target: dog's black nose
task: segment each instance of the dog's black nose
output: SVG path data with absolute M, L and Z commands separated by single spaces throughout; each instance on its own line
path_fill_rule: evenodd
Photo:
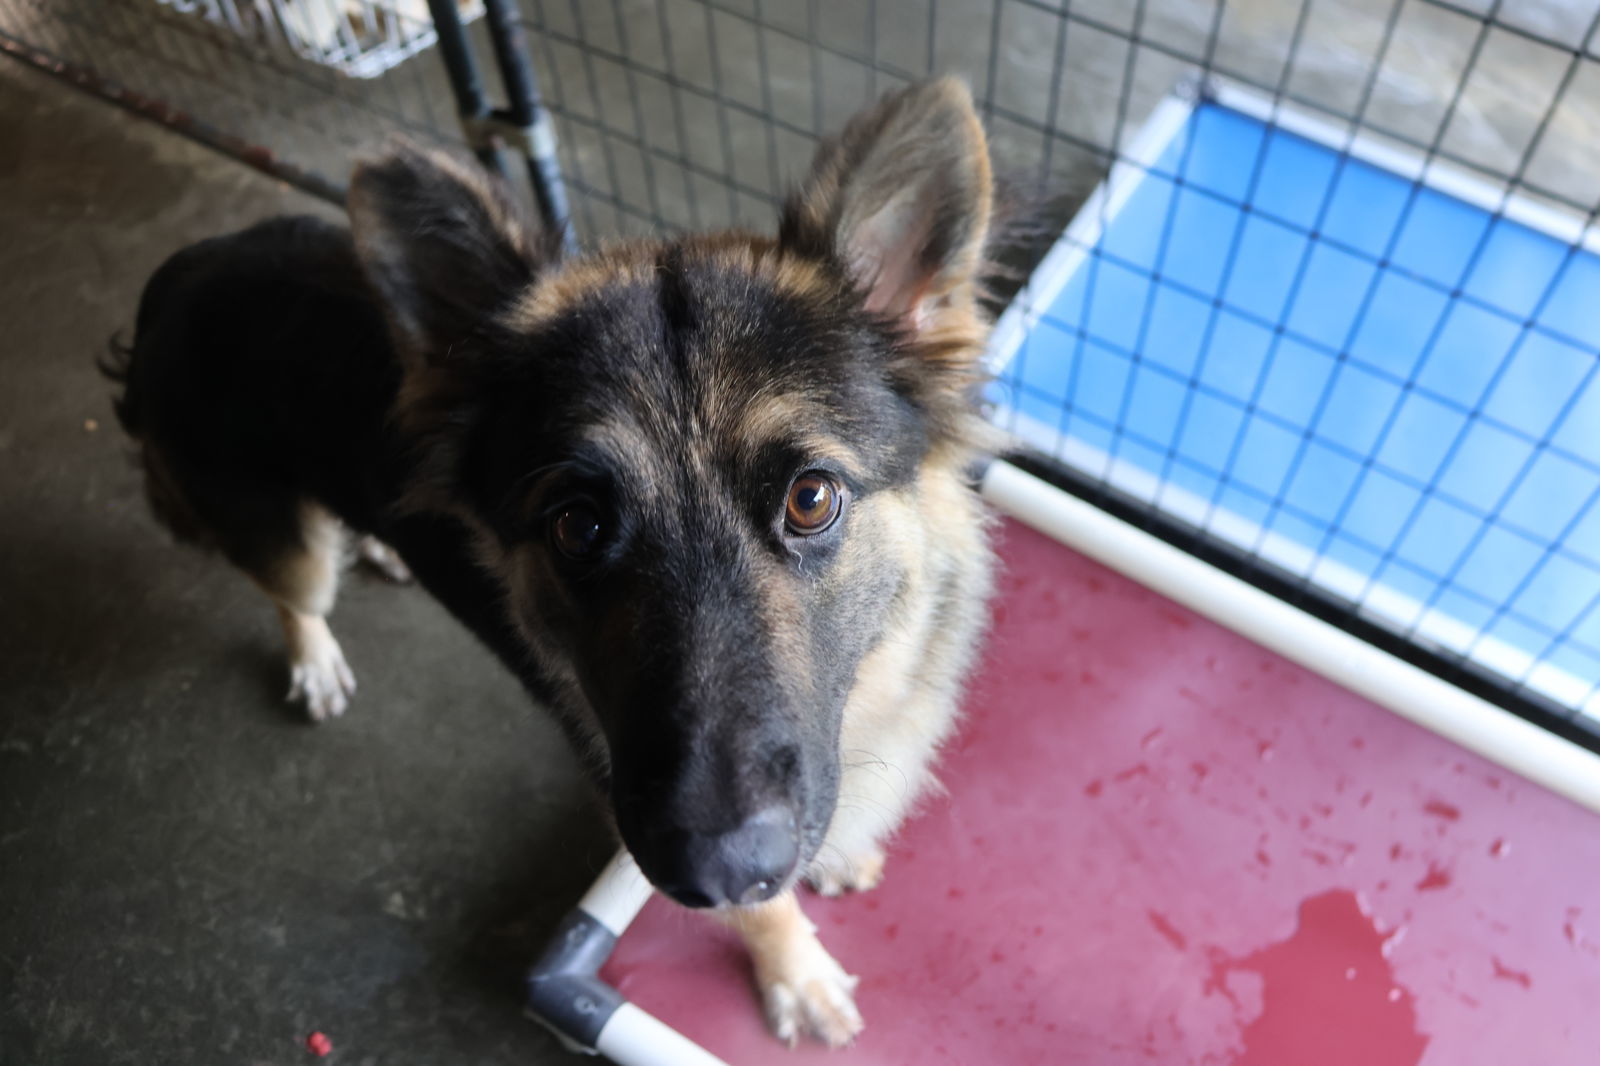
M 727 903 L 742 904 L 759 903 L 772 897 L 793 871 L 798 861 L 798 844 L 793 814 L 782 807 L 771 807 L 755 815 L 731 831 L 722 834 L 672 833 L 673 840 L 663 848 L 667 875 L 656 882 L 662 891 L 680 904 L 690 907 L 711 907 Z

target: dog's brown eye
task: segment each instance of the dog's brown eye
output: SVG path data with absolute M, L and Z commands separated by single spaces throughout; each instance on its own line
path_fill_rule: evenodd
M 824 474 L 814 472 L 803 474 L 792 483 L 788 494 L 785 516 L 787 528 L 793 533 L 800 535 L 813 535 L 828 529 L 838 517 L 842 503 L 839 487 L 832 478 Z
M 580 501 L 569 504 L 557 512 L 551 524 L 551 537 L 558 550 L 569 558 L 580 561 L 589 559 L 597 552 L 603 539 L 604 532 L 598 512 L 592 505 Z

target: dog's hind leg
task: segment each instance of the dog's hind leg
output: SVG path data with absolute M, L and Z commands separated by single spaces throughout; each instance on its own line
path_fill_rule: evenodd
M 296 542 L 279 550 L 268 562 L 245 567 L 253 579 L 275 601 L 282 624 L 289 657 L 291 680 L 288 700 L 303 703 L 314 722 L 344 713 L 356 688 L 355 679 L 325 619 L 334 605 L 347 531 L 337 519 L 317 505 L 304 504 L 299 507 L 299 535 Z
M 414 576 L 395 550 L 372 535 L 362 535 L 356 541 L 356 553 L 359 559 L 396 584 L 409 584 Z
M 793 1047 L 801 1036 L 811 1036 L 835 1048 L 849 1044 L 864 1026 L 853 997 L 859 979 L 846 973 L 822 945 L 792 889 L 763 904 L 732 909 L 729 922 L 738 930 L 749 952 L 768 1021 L 775 1035 Z

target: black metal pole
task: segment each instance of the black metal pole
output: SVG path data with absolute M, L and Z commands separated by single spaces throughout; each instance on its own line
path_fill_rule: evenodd
M 427 0 L 434 25 L 438 48 L 445 65 L 463 128 L 476 155 L 485 166 L 497 171 L 501 170 L 499 154 L 485 126 L 490 113 L 475 60 L 461 20 L 457 0 Z
M 517 128 L 538 208 L 545 223 L 561 232 L 564 249 L 570 253 L 576 250 L 568 201 L 557 155 L 554 127 L 540 97 L 520 13 L 514 0 L 484 0 L 486 19 L 509 105 L 504 116 L 507 123 Z M 453 0 L 430 0 L 431 5 L 447 4 Z

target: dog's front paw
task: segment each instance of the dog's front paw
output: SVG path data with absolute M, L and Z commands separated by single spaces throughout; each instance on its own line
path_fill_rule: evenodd
M 330 636 L 325 642 L 319 642 L 306 649 L 302 656 L 291 661 L 291 686 L 287 697 L 290 702 L 303 703 L 311 719 L 318 722 L 344 714 L 356 689 L 356 682 L 339 646 Z
M 853 995 L 859 979 L 847 973 L 814 938 L 804 946 L 788 952 L 781 963 L 769 969 L 759 967 L 757 976 L 768 1021 L 775 1035 L 792 1047 L 804 1036 L 819 1040 L 836 1049 L 849 1044 L 865 1027 Z
M 806 875 L 807 880 L 820 895 L 832 897 L 848 892 L 868 891 L 878 886 L 883 879 L 886 856 L 881 848 L 875 847 L 862 853 L 824 860 L 820 858 L 814 860 Z

